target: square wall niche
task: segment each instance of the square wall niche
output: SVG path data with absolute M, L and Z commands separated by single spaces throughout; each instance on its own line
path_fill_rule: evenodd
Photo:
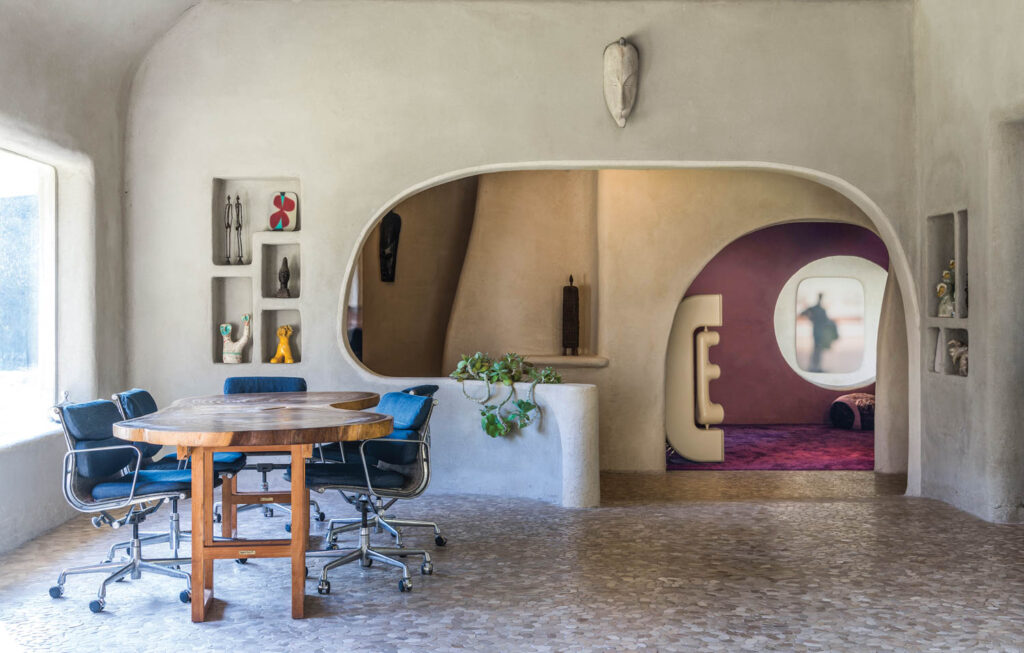
M 214 265 L 250 265 L 253 260 L 253 233 L 271 230 L 269 222 L 273 209 L 274 195 L 281 192 L 294 192 L 299 199 L 296 212 L 295 231 L 300 229 L 302 200 L 299 179 L 290 177 L 268 178 L 213 178 L 211 197 L 211 254 Z M 234 228 L 235 218 L 234 208 L 237 199 L 242 209 L 242 264 L 237 263 L 238 251 L 237 235 Z M 232 223 L 230 230 L 225 227 L 226 204 L 230 195 Z M 231 255 L 229 263 L 227 256 L 229 238 Z
M 297 363 L 301 361 L 301 347 L 302 329 L 300 312 L 296 310 L 262 310 L 260 324 L 262 343 L 262 362 L 269 363 L 275 355 L 278 344 L 277 328 L 286 325 L 291 325 L 294 330 L 289 340 L 294 362 Z
M 236 342 L 242 335 L 244 328 L 243 315 L 252 313 L 252 280 L 248 277 L 212 277 L 212 297 L 211 314 L 213 322 L 211 326 L 212 340 L 212 359 L 214 363 L 223 364 L 223 338 L 219 331 L 219 325 L 227 323 L 232 325 L 231 339 Z M 241 363 L 251 363 L 253 346 L 250 338 L 250 342 L 243 350 Z
M 931 327 L 926 332 L 928 351 L 933 352 L 928 362 L 928 371 L 934 373 L 962 378 L 959 374 L 949 354 L 949 342 L 956 339 L 969 347 L 969 338 L 967 329 Z
M 290 275 L 288 286 L 290 293 L 290 298 L 294 299 L 300 297 L 301 267 L 299 243 L 287 243 L 283 244 L 263 244 L 261 253 L 262 263 L 262 298 L 275 298 L 280 285 L 278 279 L 278 275 L 283 258 L 287 258 Z

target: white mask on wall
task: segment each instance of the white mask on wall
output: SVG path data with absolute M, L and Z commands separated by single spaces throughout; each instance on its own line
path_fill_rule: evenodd
M 636 48 L 621 38 L 619 40 L 608 45 L 604 51 L 604 94 L 607 106 L 613 118 L 619 127 L 624 127 L 635 103 L 637 93 L 639 58 Z

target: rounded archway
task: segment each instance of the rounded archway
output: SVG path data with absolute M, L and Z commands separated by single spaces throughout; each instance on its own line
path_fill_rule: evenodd
M 580 162 L 572 161 L 488 165 L 445 174 L 417 185 L 397 195 L 380 209 L 362 232 L 364 243 L 380 218 L 403 201 L 420 191 L 451 181 L 475 175 L 501 172 L 538 170 L 557 171 L 612 169 L 620 176 L 634 175 L 642 171 L 651 171 L 663 174 L 670 171 L 763 172 L 806 182 L 835 192 L 863 213 L 865 223 L 877 231 L 892 255 L 891 267 L 903 290 L 908 348 L 908 367 L 912 371 L 919 356 L 916 301 L 907 259 L 891 225 L 875 204 L 856 188 L 841 179 L 815 171 L 791 166 L 763 163 L 631 162 Z M 909 373 L 908 414 L 910 441 L 908 494 L 918 494 L 919 464 L 919 389 L 916 375 Z M 639 449 L 637 462 L 627 462 L 625 468 L 654 469 L 656 457 L 661 455 L 662 430 L 648 416 L 643 443 L 634 443 Z M 351 356 L 345 332 L 348 292 L 358 254 L 358 249 L 349 260 L 347 279 L 339 300 L 338 327 L 339 344 Z M 662 415 L 665 397 L 650 384 L 642 390 L 647 395 L 635 406 L 628 406 L 627 411 L 640 410 L 657 415 Z M 606 451 L 602 444 L 602 465 L 621 464 L 622 452 L 613 445 Z M 603 282 L 616 275 L 602 268 L 599 281 Z M 650 317 L 626 315 L 618 317 L 627 322 Z M 601 341 L 615 336 L 609 333 L 599 333 L 597 339 L 599 350 Z M 716 249 L 712 247 L 699 265 L 704 265 Z M 667 332 L 669 318 L 658 316 Z M 606 430 L 604 422 L 606 411 L 602 411 L 602 431 Z M 374 375 L 371 370 L 359 365 L 367 374 Z M 727 237 L 718 247 L 732 239 Z M 601 372 L 587 372 L 593 375 Z

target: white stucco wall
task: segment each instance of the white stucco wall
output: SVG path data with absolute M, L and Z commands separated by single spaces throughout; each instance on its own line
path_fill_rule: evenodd
M 970 373 L 966 379 L 922 372 L 926 437 L 923 441 L 923 491 L 990 520 L 1024 521 L 1024 404 L 1021 400 L 1021 380 L 1024 376 L 1024 348 L 1018 335 L 1024 330 L 1024 317 L 1019 300 L 1024 294 L 1024 277 L 1019 271 L 1024 245 L 1024 200 L 1021 193 L 1024 165 L 1019 154 L 1024 148 L 1020 127 L 1024 117 L 1024 4 L 1015 0 L 986 0 L 966 3 L 953 0 L 923 0 L 915 5 L 915 88 L 918 104 L 919 196 L 921 237 L 924 217 L 957 209 L 969 209 L 969 316 L 961 325 L 970 335 Z M 937 280 L 923 279 L 921 293 L 931 292 Z
M 355 365 L 340 342 L 339 303 L 354 252 L 373 220 L 414 189 L 462 175 L 499 169 L 691 165 L 733 161 L 740 167 L 781 167 L 841 190 L 870 218 L 889 247 L 902 286 L 915 287 L 910 271 L 917 260 L 912 127 L 911 4 L 904 2 L 575 3 L 469 2 L 204 3 L 185 16 L 150 52 L 133 83 L 127 140 L 128 380 L 167 396 L 218 391 L 227 370 L 208 361 L 210 261 L 211 178 L 297 176 L 302 183 L 303 361 L 286 372 L 305 376 L 313 387 L 381 387 L 388 383 Z M 622 424 L 603 434 L 609 469 L 663 469 L 661 382 L 611 399 L 610 408 Z M 606 43 L 624 34 L 636 42 L 642 58 L 639 102 L 625 130 L 614 126 L 601 100 L 601 52 Z M 626 314 L 622 326 L 645 321 L 640 332 L 600 332 L 599 341 L 627 343 L 624 356 L 657 362 L 665 347 L 664 334 L 651 341 L 644 316 Z M 911 394 L 910 493 L 918 488 L 916 377 Z M 237 373 L 282 373 L 280 368 L 254 363 Z M 601 268 L 612 293 L 633 293 Z M 916 366 L 917 308 L 908 311 Z M 265 34 L 275 33 L 275 48 L 265 48 Z M 658 290 L 682 295 L 686 285 Z
M 128 0 L 104 0 L 93 3 L 70 3 L 59 0 L 5 0 L 0 17 L 0 147 L 54 165 L 57 178 L 57 392 L 69 392 L 73 400 L 88 400 L 118 389 L 124 374 L 125 361 L 121 214 L 122 162 L 127 90 L 135 64 L 156 37 L 165 31 L 190 2 L 183 0 L 144 4 Z M 52 431 L 0 448 L 0 504 L 1 552 L 60 524 L 72 514 L 59 492 L 63 439 Z

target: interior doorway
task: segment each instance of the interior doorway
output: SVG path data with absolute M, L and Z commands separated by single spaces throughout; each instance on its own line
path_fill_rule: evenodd
M 666 470 L 798 470 L 895 471 L 888 460 L 876 462 L 876 448 L 889 458 L 889 439 L 902 435 L 888 432 L 889 424 L 883 427 L 884 446 L 876 447 L 875 410 L 879 365 L 890 375 L 890 358 L 879 358 L 878 350 L 902 349 L 905 361 L 906 339 L 903 325 L 892 322 L 893 302 L 900 301 L 889 274 L 889 255 L 884 243 L 873 231 L 861 226 L 836 222 L 801 221 L 774 225 L 746 234 L 722 248 L 694 279 L 684 296 L 721 295 L 722 315 L 719 344 L 711 350 L 710 358 L 721 374 L 710 382 L 710 399 L 724 408 L 722 459 L 714 460 L 689 459 L 667 444 Z M 900 392 L 885 378 L 884 392 Z

